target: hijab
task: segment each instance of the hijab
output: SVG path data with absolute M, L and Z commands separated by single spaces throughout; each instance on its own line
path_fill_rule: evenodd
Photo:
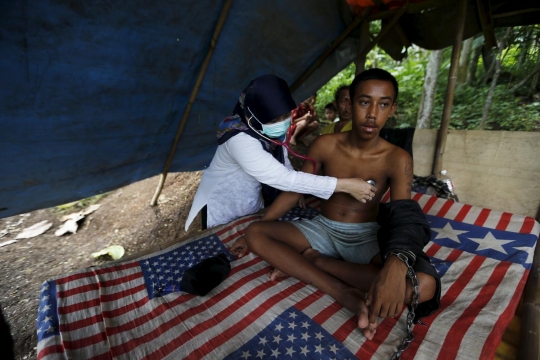
M 257 132 L 262 130 L 262 125 L 256 121 L 250 121 L 251 126 L 257 130 L 255 131 L 249 127 L 246 121 L 246 117 L 251 118 L 253 114 L 262 124 L 266 124 L 276 118 L 293 110 L 296 105 L 290 93 L 287 83 L 282 79 L 272 74 L 268 74 L 253 79 L 240 95 L 238 101 L 233 110 L 233 114 L 225 118 L 220 124 L 217 133 L 217 140 L 220 145 L 224 143 L 231 138 L 240 133 L 244 133 L 260 141 L 263 150 L 270 153 L 277 160 L 283 164 L 285 163 L 283 147 L 274 144 L 266 140 Z M 263 195 L 265 202 L 266 207 L 279 195 L 280 191 L 263 183 L 262 185 Z

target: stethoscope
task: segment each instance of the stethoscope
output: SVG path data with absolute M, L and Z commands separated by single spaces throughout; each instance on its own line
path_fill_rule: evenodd
M 317 166 L 316 161 L 312 158 L 306 156 L 300 155 L 293 151 L 289 145 L 292 136 L 296 128 L 296 124 L 291 124 L 288 129 L 286 134 L 285 141 L 280 141 L 272 139 L 266 136 L 259 131 L 252 127 L 251 123 L 251 118 L 248 118 L 247 121 L 248 126 L 259 135 L 265 139 L 276 145 L 280 146 L 284 146 L 287 150 L 295 156 L 301 159 L 306 160 L 311 162 L 313 166 L 313 174 L 316 175 L 317 173 Z M 248 107 L 247 108 L 251 114 L 258 122 L 262 124 Z

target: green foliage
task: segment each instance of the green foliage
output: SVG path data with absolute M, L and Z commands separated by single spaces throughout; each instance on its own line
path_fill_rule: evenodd
M 341 85 L 350 84 L 353 80 L 355 76 L 355 67 L 354 63 L 352 63 L 344 69 L 335 76 L 317 92 L 317 99 L 315 105 L 315 109 L 317 113 L 319 119 L 324 119 L 324 107 L 329 103 L 333 102 L 335 98 L 335 92 Z
M 540 60 L 540 25 L 513 28 L 507 41 L 508 47 L 504 50 L 500 76 L 495 89 L 485 129 L 519 131 L 540 131 L 540 98 L 531 87 L 533 81 L 532 77 L 513 93 L 508 90 L 532 73 Z M 415 126 L 422 94 L 425 74 L 430 52 L 414 46 L 408 49 L 408 57 L 399 63 L 395 61 L 377 47 L 368 54 L 366 61 L 366 68 L 379 67 L 389 71 L 397 78 L 399 85 L 398 109 L 389 123 L 397 127 Z M 455 90 L 450 125 L 450 129 L 477 129 L 481 120 L 490 86 L 489 80 L 485 85 L 480 81 L 473 84 L 459 84 Z M 334 100 L 334 92 L 341 84 L 350 84 L 354 78 L 355 70 L 354 64 L 350 64 L 317 92 L 316 110 L 320 118 L 324 118 L 324 106 Z M 438 128 L 441 121 L 450 65 L 451 47 L 443 50 L 443 56 L 438 79 L 436 96 L 432 118 L 432 128 Z M 481 57 L 478 61 L 477 76 L 479 80 L 485 75 Z M 474 48 L 482 45 L 483 39 L 480 35 L 474 42 Z M 500 34 L 497 39 L 502 40 Z
M 390 68 L 390 73 L 396 77 L 399 86 L 398 103 L 398 107 L 393 119 L 397 127 L 415 127 L 418 114 L 418 109 L 421 99 L 424 80 L 424 70 L 427 64 L 427 57 L 422 57 L 410 56 L 407 60 L 396 66 Z

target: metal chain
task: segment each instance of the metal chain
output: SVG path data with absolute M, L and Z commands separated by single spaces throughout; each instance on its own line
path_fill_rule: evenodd
M 413 322 L 415 315 L 415 311 L 417 307 L 420 294 L 419 293 L 419 284 L 418 279 L 414 270 L 409 263 L 409 259 L 404 254 L 397 252 L 391 252 L 387 255 L 395 255 L 402 261 L 406 264 L 407 268 L 407 277 L 411 279 L 414 291 L 412 296 L 412 300 L 410 304 L 410 309 L 407 315 L 407 335 L 403 339 L 396 352 L 392 355 L 391 360 L 401 359 L 402 353 L 409 347 L 411 342 L 414 340 L 413 327 Z

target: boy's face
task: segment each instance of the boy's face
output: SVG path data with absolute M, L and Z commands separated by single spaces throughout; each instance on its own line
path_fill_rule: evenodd
M 334 110 L 330 109 L 326 108 L 328 109 L 325 109 L 325 118 L 330 121 L 334 121 L 336 117 L 337 114 L 336 113 Z
M 352 107 L 353 125 L 354 129 L 361 138 L 369 139 L 378 136 L 379 132 L 384 126 L 387 120 L 397 110 L 397 105 L 394 101 L 395 96 L 394 92 L 394 88 L 391 82 L 382 80 L 366 80 L 359 84 L 352 103 Z

